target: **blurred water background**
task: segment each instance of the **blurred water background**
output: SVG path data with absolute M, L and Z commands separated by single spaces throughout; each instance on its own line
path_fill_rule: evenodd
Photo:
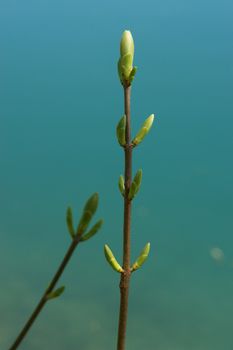
M 119 54 L 119 42 L 123 30 L 131 29 L 135 42 L 135 64 L 139 67 L 132 93 L 132 126 L 134 134 L 148 115 L 155 112 L 156 118 L 152 132 L 134 153 L 134 171 L 143 167 L 143 182 L 140 192 L 134 202 L 132 232 L 132 260 L 136 257 L 146 242 L 151 241 L 151 253 L 146 265 L 132 277 L 128 326 L 127 350 L 151 349 L 166 350 L 233 350 L 232 326 L 233 316 L 233 188 L 232 184 L 233 72 L 232 18 L 233 5 L 231 1 L 190 0 L 126 1 L 22 0 L 0 0 L 0 43 L 1 47 L 0 68 L 0 214 L 0 349 L 7 349 L 28 317 L 71 241 L 65 226 L 65 212 L 68 205 L 72 206 L 77 219 L 88 196 L 97 190 L 100 195 L 100 205 L 96 218 L 103 217 L 106 223 L 99 235 L 78 249 L 59 284 L 66 284 L 66 290 L 63 296 L 47 305 L 21 347 L 22 350 L 59 349 L 72 349 L 93 350 L 115 349 L 118 318 L 119 292 L 118 288 L 119 276 L 107 266 L 103 254 L 103 244 L 108 243 L 121 260 L 122 200 L 117 187 L 118 177 L 123 171 L 123 154 L 116 141 L 115 127 L 123 111 L 123 94 L 117 75 L 116 65 Z

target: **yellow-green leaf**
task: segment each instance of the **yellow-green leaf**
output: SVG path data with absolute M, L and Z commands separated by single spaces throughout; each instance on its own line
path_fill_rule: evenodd
M 139 256 L 135 262 L 132 266 L 131 270 L 134 271 L 141 267 L 148 257 L 150 249 L 150 243 L 147 243 L 146 245 L 141 252 Z
M 129 193 L 129 199 L 132 200 L 139 190 L 140 188 L 142 177 L 142 169 L 139 169 L 136 174 L 131 184 L 131 185 Z
M 108 245 L 105 244 L 104 249 L 104 251 L 106 259 L 112 268 L 116 271 L 122 273 L 120 272 L 124 272 L 123 268 L 121 266 L 117 261 L 111 250 L 108 246 Z
M 125 193 L 125 191 L 124 178 L 121 174 L 119 178 L 118 185 L 119 189 L 123 197 L 124 197 Z
M 126 124 L 126 116 L 124 115 L 120 120 L 117 126 L 116 131 L 118 141 L 121 146 L 125 146 L 126 142 L 125 136 Z
M 151 114 L 145 121 L 136 136 L 133 140 L 132 142 L 134 146 L 138 145 L 144 138 L 150 130 L 154 120 L 154 114 Z

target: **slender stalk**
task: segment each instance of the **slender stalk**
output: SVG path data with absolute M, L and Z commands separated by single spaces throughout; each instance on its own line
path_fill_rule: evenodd
M 47 301 L 47 297 L 49 293 L 51 293 L 56 285 L 62 274 L 74 251 L 80 241 L 81 236 L 76 236 L 72 241 L 62 261 L 52 279 L 48 287 L 45 291 L 36 307 L 26 323 L 21 331 L 15 340 L 13 344 L 9 349 L 10 350 L 15 350 L 20 344 L 28 332 L 30 328 L 42 310 Z
M 119 314 L 118 335 L 117 350 L 125 350 L 126 329 L 127 325 L 128 303 L 128 299 L 130 282 L 130 277 L 131 273 L 130 268 L 130 235 L 131 213 L 131 202 L 128 198 L 128 196 L 131 184 L 132 174 L 132 148 L 130 134 L 130 106 L 131 86 L 124 86 L 124 106 L 126 118 L 126 144 L 124 148 L 125 154 L 125 185 L 124 208 L 124 215 L 123 238 L 123 265 L 124 273 L 121 273 L 120 286 L 120 310 Z

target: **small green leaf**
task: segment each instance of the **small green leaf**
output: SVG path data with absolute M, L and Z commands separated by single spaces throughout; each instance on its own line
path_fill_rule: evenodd
M 126 125 L 126 116 L 124 115 L 120 120 L 117 126 L 116 131 L 118 141 L 121 146 L 124 146 L 126 143 L 125 135 Z
M 135 76 L 138 68 L 137 68 L 135 65 L 131 71 L 129 78 L 129 79 L 130 85 L 134 79 Z
M 150 249 L 150 243 L 147 243 L 146 245 L 141 252 L 140 255 L 132 266 L 131 270 L 132 272 L 136 270 L 141 267 L 148 257 Z
M 119 64 L 120 73 L 123 78 L 123 80 L 129 81 L 129 79 L 131 72 L 133 68 L 132 66 L 133 60 L 132 55 L 129 53 L 121 57 Z
M 123 269 L 117 261 L 108 245 L 105 244 L 104 249 L 104 251 L 106 259 L 112 268 L 116 271 L 121 273 L 125 271 Z
M 66 221 L 69 233 L 70 233 L 72 240 L 75 236 L 75 231 L 73 225 L 73 221 L 72 208 L 70 207 L 67 208 L 66 217 Z
M 139 190 L 140 188 L 142 177 L 142 169 L 139 169 L 136 174 L 132 182 L 130 187 L 129 196 L 128 198 L 131 200 L 132 200 Z
M 102 219 L 100 220 L 92 227 L 90 231 L 89 231 L 84 235 L 81 237 L 80 241 L 85 241 L 89 239 L 95 235 L 101 227 L 103 223 L 103 220 Z
M 144 138 L 147 134 L 151 128 L 151 127 L 153 123 L 154 118 L 154 114 L 151 114 L 145 121 L 136 136 L 133 140 L 132 142 L 134 146 L 138 145 Z
M 88 226 L 92 217 L 95 213 L 98 206 L 98 193 L 94 193 L 88 200 L 85 205 L 84 210 L 83 208 L 83 213 L 80 220 L 77 230 L 77 235 L 81 235 L 84 233 Z
M 125 193 L 125 191 L 124 178 L 121 174 L 119 178 L 118 185 L 119 189 L 123 197 L 124 197 Z
M 58 297 L 64 292 L 65 288 L 65 286 L 62 286 L 60 287 L 54 291 L 50 292 L 52 293 L 47 294 L 46 299 L 46 300 L 50 300 Z

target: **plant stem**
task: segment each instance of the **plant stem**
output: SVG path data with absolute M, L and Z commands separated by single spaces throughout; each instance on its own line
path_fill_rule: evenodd
M 125 154 L 125 185 L 124 208 L 124 215 L 123 238 L 123 265 L 124 273 L 121 274 L 120 286 L 120 310 L 119 314 L 118 335 L 117 350 L 125 350 L 126 329 L 127 323 L 128 303 L 128 299 L 130 280 L 130 273 L 131 275 L 130 266 L 130 233 L 131 211 L 131 202 L 128 198 L 128 196 L 131 184 L 132 172 L 132 149 L 130 133 L 130 104 L 131 86 L 124 86 L 124 106 L 126 118 L 126 144 L 124 148 Z
M 57 270 L 50 283 L 48 287 L 45 291 L 39 302 L 31 315 L 23 328 L 17 337 L 13 344 L 9 349 L 10 350 L 15 350 L 20 344 L 28 332 L 30 328 L 42 310 L 47 301 L 47 295 L 52 292 L 54 288 L 62 274 L 74 251 L 80 241 L 80 236 L 76 236 L 73 240 L 68 249 L 62 261 Z

